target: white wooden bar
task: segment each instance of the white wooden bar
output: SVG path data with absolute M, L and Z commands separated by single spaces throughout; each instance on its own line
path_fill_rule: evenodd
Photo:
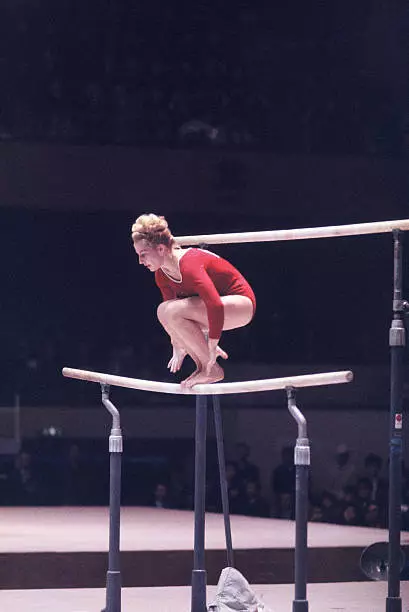
M 119 376 L 96 372 L 76 369 L 65 367 L 62 372 L 65 377 L 103 384 L 160 393 L 187 395 L 219 395 L 279 390 L 289 387 L 311 387 L 346 383 L 353 381 L 353 373 L 349 371 L 342 371 L 322 373 L 279 378 L 246 381 L 225 383 L 199 384 L 191 388 L 184 388 L 180 384 L 159 382 Z
M 215 234 L 188 236 L 183 236 L 175 238 L 176 242 L 181 245 L 236 243 L 265 242 L 325 238 L 371 234 L 386 233 L 398 229 L 405 231 L 409 230 L 409 219 L 397 220 L 334 226 L 327 226 L 321 227 L 266 231 L 256 231 L 240 233 Z

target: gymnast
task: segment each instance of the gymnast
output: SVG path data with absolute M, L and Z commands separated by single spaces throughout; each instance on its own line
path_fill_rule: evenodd
M 223 330 L 229 330 L 245 326 L 251 321 L 255 313 L 256 303 L 254 292 L 247 281 L 234 266 L 224 259 L 213 253 L 199 248 L 182 248 L 174 240 L 165 217 L 152 214 L 143 214 L 137 218 L 132 227 L 132 238 L 134 247 L 139 259 L 139 263 L 155 274 L 155 281 L 162 294 L 163 302 L 159 304 L 157 311 L 158 319 L 170 337 L 174 352 L 167 366 L 172 373 L 179 371 L 187 353 L 193 360 L 197 368 L 190 376 L 181 382 L 181 386 L 190 387 L 197 384 L 218 382 L 224 378 L 223 368 L 216 361 L 218 357 L 227 359 L 228 355 L 218 344 Z

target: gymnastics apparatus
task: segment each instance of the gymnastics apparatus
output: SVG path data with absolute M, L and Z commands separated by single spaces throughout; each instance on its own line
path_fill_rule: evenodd
M 215 422 L 228 566 L 233 568 L 233 552 L 228 503 L 221 414 L 219 400 L 219 395 L 281 390 L 286 390 L 288 410 L 299 426 L 294 455 L 296 472 L 295 560 L 295 596 L 293 602 L 293 612 L 308 612 L 307 587 L 307 549 L 308 483 L 310 460 L 310 450 L 306 420 L 296 403 L 296 392 L 299 388 L 347 383 L 354 379 L 351 371 L 332 372 L 272 379 L 227 383 L 199 384 L 189 388 L 176 384 L 136 379 L 69 368 L 63 368 L 63 376 L 101 384 L 102 403 L 112 416 L 112 425 L 109 441 L 110 463 L 110 521 L 109 550 L 106 592 L 106 612 L 121 612 L 121 579 L 119 558 L 122 433 L 119 412 L 109 399 L 109 385 L 154 392 L 196 396 L 195 461 L 194 520 L 194 561 L 192 573 L 192 589 L 191 612 L 206 612 L 205 527 L 205 505 L 207 396 L 212 395 Z M 400 541 L 403 383 L 404 349 L 406 342 L 404 319 L 407 303 L 402 297 L 402 231 L 409 231 L 409 219 L 400 220 L 314 228 L 179 237 L 175 240 L 181 245 L 278 241 L 365 235 L 392 232 L 394 249 L 393 294 L 393 314 L 389 337 L 391 360 L 389 475 L 389 539 L 387 564 L 388 592 L 385 612 L 402 612 L 402 601 L 400 595 L 401 550 Z

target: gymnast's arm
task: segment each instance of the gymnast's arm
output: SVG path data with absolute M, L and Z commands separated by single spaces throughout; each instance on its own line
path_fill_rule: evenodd
M 171 343 L 173 348 L 173 352 L 172 356 L 167 365 L 168 369 L 173 373 L 177 372 L 180 369 L 185 357 L 186 357 L 187 353 L 185 349 L 178 341 L 175 337 L 171 336 Z M 158 286 L 160 290 L 162 295 L 163 301 L 167 301 L 177 299 L 174 290 L 166 283 L 161 280 L 159 276 L 155 275 L 155 279 Z
M 195 269 L 191 269 L 184 273 L 189 275 L 189 284 L 195 287 L 195 290 L 206 306 L 209 328 L 208 346 L 210 355 L 209 363 L 207 368 L 209 371 L 216 361 L 218 351 L 218 345 L 222 332 L 224 321 L 224 307 L 220 296 L 214 284 L 203 265 Z

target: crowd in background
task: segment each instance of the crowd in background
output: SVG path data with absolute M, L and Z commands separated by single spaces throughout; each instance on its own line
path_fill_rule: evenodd
M 108 472 L 92 445 L 73 441 L 65 446 L 63 453 L 54 451 L 48 458 L 45 448 L 24 449 L 13 458 L 3 459 L 0 469 L 0 505 L 107 505 L 109 492 Z M 354 466 L 350 450 L 342 443 L 334 450 L 334 458 L 319 482 L 314 477 L 314 469 L 310 475 L 309 488 L 309 521 L 386 528 L 388 523 L 388 479 L 384 477 L 383 459 L 375 453 L 368 453 L 361 468 Z M 250 447 L 244 443 L 238 443 L 234 457 L 226 462 L 226 473 L 230 513 L 248 516 L 295 520 L 295 490 L 296 472 L 293 447 L 282 447 L 281 462 L 272 469 L 268 486 L 263 489 L 259 468 L 250 460 Z M 129 452 L 124 455 L 122 505 L 141 505 L 159 508 L 193 510 L 193 488 L 194 466 L 193 455 L 188 455 L 182 460 L 168 457 L 154 463 L 151 450 L 150 459 L 133 456 Z M 222 512 L 218 466 L 210 460 L 207 472 L 206 508 L 208 512 Z M 409 471 L 403 467 L 402 490 L 402 527 L 409 530 Z M 132 471 L 132 465 L 139 462 L 141 467 L 140 471 Z
M 318 1 L 306 4 L 298 1 L 276 5 L 259 0 L 251 2 L 202 3 L 195 7 L 180 1 L 167 5 L 157 0 L 146 4 L 127 1 L 92 0 L 85 5 L 79 0 L 55 4 L 49 0 L 40 2 L 3 2 L 0 8 L 1 39 L 0 58 L 0 138 L 88 144 L 131 144 L 155 146 L 182 146 L 191 145 L 262 147 L 285 153 L 375 154 L 397 156 L 404 154 L 408 119 L 403 101 L 388 79 L 400 80 L 390 69 L 386 77 L 381 65 L 371 54 L 372 21 L 376 8 L 371 1 L 329 7 Z

